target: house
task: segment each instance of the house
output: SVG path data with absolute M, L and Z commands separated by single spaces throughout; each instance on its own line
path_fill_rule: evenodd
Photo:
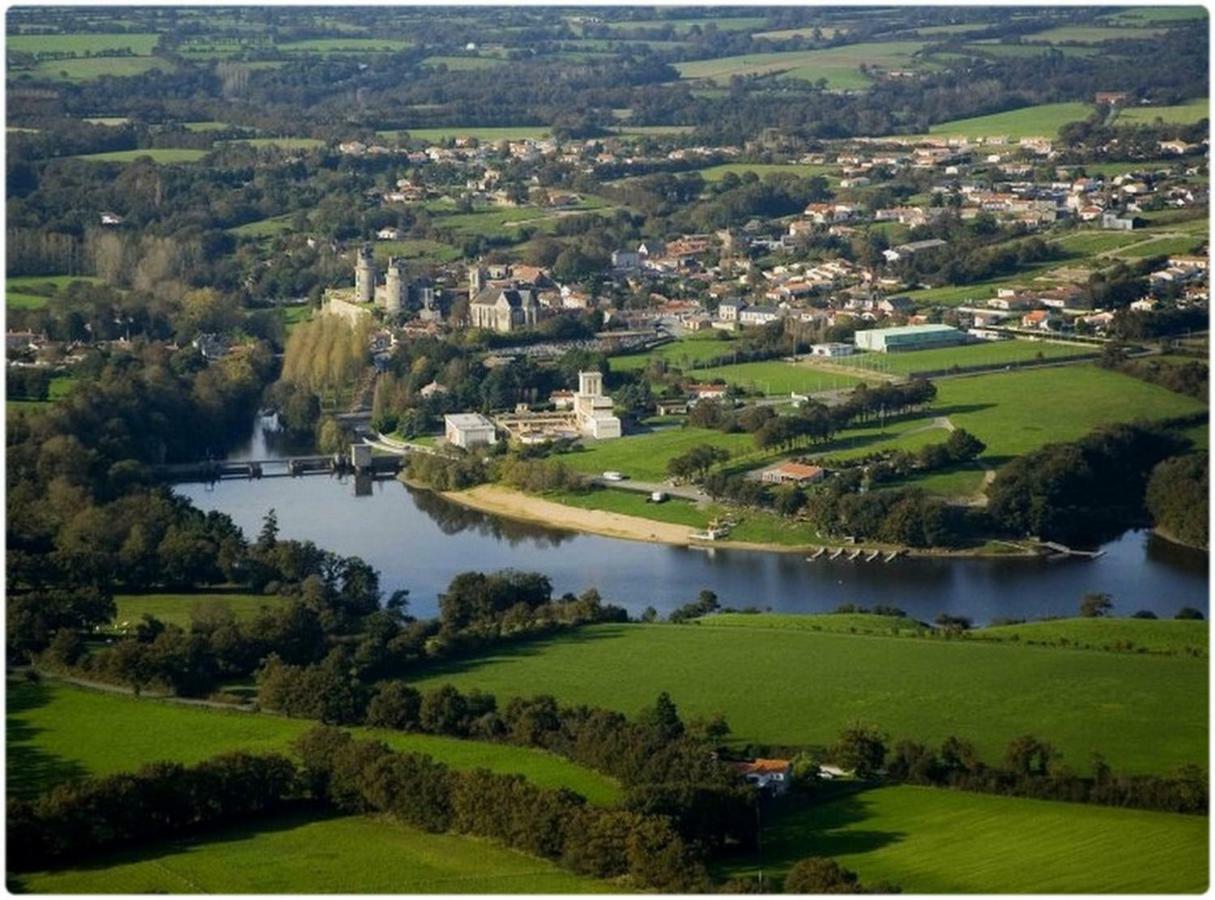
M 1046 330 L 1050 328 L 1051 323 L 1056 320 L 1057 314 L 1054 310 L 1048 309 L 1041 309 L 1029 312 L 1024 315 L 1021 320 L 1022 327 L 1027 328 L 1036 328 Z
M 402 239 L 402 233 L 399 228 L 391 227 L 380 228 L 376 233 L 377 240 L 388 241 L 394 241 Z
M 728 390 L 727 384 L 694 384 L 689 386 L 689 390 L 696 400 L 702 400 L 709 399 L 718 400 L 724 398 Z
M 199 351 L 202 356 L 209 361 L 222 358 L 228 351 L 228 343 L 226 338 L 222 335 L 214 333 L 201 333 L 191 341 L 191 346 Z
M 613 268 L 619 270 L 631 270 L 640 268 L 641 264 L 641 257 L 639 253 L 633 251 L 621 250 L 615 250 L 611 255 L 611 263 Z
M 476 413 L 445 414 L 445 436 L 448 443 L 467 449 L 481 445 L 491 445 L 497 442 L 495 425 L 483 415 Z
M 739 321 L 742 311 L 748 308 L 747 304 L 740 300 L 730 300 L 719 303 L 718 310 L 718 317 L 721 321 L 732 322 Z
M 104 226 L 118 226 L 123 224 L 123 218 L 116 214 L 109 212 L 103 212 L 100 216 L 100 224 Z
M 427 399 L 437 396 L 445 395 L 449 393 L 449 389 L 436 381 L 432 381 L 423 387 L 419 392 L 422 398 Z
M 739 323 L 746 326 L 756 326 L 769 323 L 781 318 L 781 310 L 775 307 L 767 306 L 754 306 L 743 309 L 738 316 Z
M 1099 105 L 1118 105 L 1125 104 L 1129 98 L 1127 92 L 1096 92 L 1094 102 Z
M 1120 217 L 1116 211 L 1104 211 L 1101 215 L 1101 227 L 1108 230 L 1129 231 L 1134 230 L 1134 222 L 1133 218 L 1127 217 Z
M 514 288 L 498 289 L 490 287 L 478 294 L 469 304 L 469 313 L 472 326 L 502 333 L 508 333 L 515 330 L 535 326 L 539 318 L 540 305 L 535 290 Z
M 911 314 L 915 308 L 915 304 L 910 298 L 903 296 L 896 296 L 883 299 L 877 303 L 877 308 L 889 315 L 897 315 L 906 316 Z
M 671 415 L 680 415 L 687 414 L 688 410 L 688 401 L 685 399 L 664 399 L 666 400 L 656 400 L 655 405 L 657 415 L 663 417 Z
M 754 760 L 734 763 L 733 768 L 749 783 L 755 786 L 758 790 L 767 791 L 773 794 L 783 794 L 789 789 L 792 779 L 791 764 L 789 760 L 759 758 Z
M 785 461 L 760 470 L 760 480 L 766 483 L 777 484 L 783 484 L 790 483 L 800 485 L 810 484 L 822 480 L 825 476 L 825 470 L 818 466 L 790 461 Z
M 811 355 L 815 356 L 832 358 L 852 355 L 855 351 L 855 347 L 851 344 L 836 342 L 828 342 L 811 345 Z

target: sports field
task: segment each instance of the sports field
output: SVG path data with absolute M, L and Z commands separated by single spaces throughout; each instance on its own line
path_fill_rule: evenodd
M 1076 102 L 1067 102 L 1032 106 L 991 115 L 939 123 L 930 127 L 929 134 L 973 138 L 1002 136 L 1014 139 L 1026 137 L 1053 137 L 1064 124 L 1084 120 L 1094 113 L 1091 104 Z
M 101 857 L 82 867 L 19 876 L 9 887 L 33 893 L 177 894 L 190 893 L 250 894 L 262 893 L 433 894 L 462 893 L 576 893 L 619 890 L 613 886 L 569 873 L 549 862 L 510 850 L 485 840 L 448 834 L 431 834 L 389 820 L 355 817 L 313 819 L 298 816 L 256 821 L 211 834 L 199 835 Z
M 773 360 L 696 369 L 694 373 L 697 378 L 707 381 L 722 380 L 750 391 L 758 391 L 768 395 L 785 395 L 795 392 L 800 394 L 849 388 L 868 380 L 865 375 L 823 370 L 809 365 Z
M 976 343 L 962 346 L 891 353 L 861 353 L 832 360 L 835 364 L 863 370 L 903 375 L 985 365 L 1003 365 L 1015 362 L 1030 362 L 1065 357 L 1094 355 L 1099 351 L 1090 345 L 1016 339 L 1012 340 Z
M 1207 97 L 1189 101 L 1184 104 L 1158 107 L 1148 106 L 1132 107 L 1119 111 L 1116 121 L 1117 125 L 1138 124 L 1150 124 L 1160 119 L 1167 123 L 1192 124 L 1210 116 L 1210 105 Z
M 860 70 L 861 65 L 901 69 L 914 65 L 914 54 L 924 46 L 922 42 L 914 41 L 860 43 L 827 49 L 765 53 L 673 63 L 683 79 L 726 80 L 736 76 L 782 73 L 787 77 L 813 81 L 826 78 L 828 87 L 838 89 L 864 89 L 872 83 Z
M 675 367 L 690 371 L 703 362 L 730 356 L 736 344 L 731 340 L 695 337 L 670 342 L 644 352 L 610 357 L 611 368 L 615 371 L 629 371 L 645 368 L 651 359 L 660 359 Z
M 809 855 L 830 856 L 858 874 L 865 885 L 886 881 L 909 893 L 1194 893 L 1206 890 L 1208 874 L 1208 819 L 1204 817 L 995 796 L 924 787 L 900 786 L 865 791 L 803 806 L 773 820 L 763 832 L 765 874 L 782 878 L 794 862 Z M 729 875 L 746 876 L 755 874 L 756 861 L 738 861 L 725 868 Z
M 828 745 L 848 722 L 859 719 L 877 724 L 894 738 L 911 737 L 935 743 L 953 734 L 973 741 L 986 759 L 1000 759 L 1009 740 L 1029 732 L 1052 743 L 1075 770 L 1087 770 L 1093 751 L 1103 752 L 1116 771 L 1167 772 L 1182 764 L 1207 759 L 1207 660 L 1148 654 L 1121 654 L 971 641 L 922 640 L 746 627 L 603 625 L 522 648 L 503 647 L 482 658 L 432 670 L 421 685 L 453 684 L 490 691 L 500 698 L 547 692 L 566 702 L 595 704 L 633 713 L 667 690 L 685 717 L 723 712 L 738 742 L 756 741 L 787 745 Z
M 163 760 L 194 763 L 229 750 L 289 752 L 290 741 L 313 726 L 313 722 L 270 715 L 199 708 L 90 690 L 50 681 L 37 684 L 9 681 L 7 685 L 6 733 L 8 790 L 20 794 L 37 793 L 68 779 L 133 770 L 146 763 Z M 359 734 L 384 740 L 394 748 L 425 753 L 455 768 L 486 768 L 496 772 L 517 773 L 544 787 L 568 787 L 595 802 L 609 803 L 617 798 L 617 786 L 608 778 L 549 753 L 517 747 L 428 735 L 352 728 Z
M 1046 443 L 1074 441 L 1100 425 L 1142 419 L 1161 419 L 1193 413 L 1206 409 L 1202 402 L 1122 374 L 1085 364 L 943 379 L 937 382 L 938 395 L 931 414 L 948 416 L 954 425 L 977 435 L 989 447 L 982 459 L 992 463 L 1035 450 Z

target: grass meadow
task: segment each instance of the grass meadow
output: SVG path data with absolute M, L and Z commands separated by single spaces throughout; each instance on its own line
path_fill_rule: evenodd
M 504 848 L 485 840 L 448 834 L 432 834 L 383 818 L 286 816 L 243 824 L 222 831 L 177 839 L 133 850 L 98 857 L 88 865 L 9 878 L 9 888 L 32 893 L 169 894 L 198 893 L 242 894 L 343 893 L 350 894 L 577 893 L 616 890 L 608 885 L 564 871 L 553 863 Z
M 83 57 L 40 60 L 31 70 L 13 70 L 11 74 L 17 78 L 29 74 L 42 79 L 59 80 L 74 83 L 93 81 L 105 76 L 124 77 L 139 75 L 157 69 L 170 73 L 175 67 L 173 63 L 164 58 L 148 56 L 113 56 L 109 57 Z
M 230 750 L 290 752 L 289 743 L 316 723 L 265 714 L 210 709 L 96 691 L 47 680 L 37 684 L 8 681 L 6 695 L 7 786 L 11 794 L 30 795 L 74 778 L 133 770 L 146 763 L 165 760 L 191 764 Z M 354 733 L 383 740 L 395 749 L 425 753 L 454 768 L 486 768 L 496 772 L 521 774 L 540 786 L 567 787 L 598 803 L 611 803 L 619 793 L 613 780 L 544 751 L 437 736 L 355 728 Z
M 283 598 L 273 595 L 239 594 L 193 594 L 115 595 L 117 611 L 114 621 L 117 625 L 127 621 L 133 625 L 139 622 L 146 613 L 165 623 L 188 628 L 195 612 L 211 607 L 227 607 L 239 619 L 252 618 L 263 608 L 280 604 Z
M 1208 875 L 1208 821 L 1205 817 L 1006 797 L 913 786 L 896 786 L 839 795 L 774 814 L 763 832 L 764 874 L 782 879 L 794 862 L 809 855 L 830 856 L 857 873 L 865 884 L 889 882 L 912 894 L 951 893 L 1198 893 L 1206 890 Z M 722 874 L 744 877 L 755 874 L 758 860 L 735 860 Z
M 693 80 L 728 80 L 737 74 L 742 76 L 782 73 L 787 77 L 811 81 L 826 79 L 829 89 L 864 89 L 872 83 L 859 69 L 862 64 L 884 68 L 906 68 L 914 64 L 914 54 L 925 45 L 918 41 L 894 41 L 851 44 L 827 49 L 763 53 L 674 63 L 682 78 Z
M 604 471 L 615 470 L 635 479 L 646 481 L 662 481 L 666 479 L 666 467 L 669 459 L 702 444 L 725 448 L 733 455 L 754 450 L 753 436 L 745 433 L 729 434 L 710 429 L 686 427 L 652 432 L 619 439 L 596 442 L 586 441 L 583 450 L 560 456 L 561 461 L 575 471 L 596 475 Z
M 1014 139 L 1026 137 L 1053 137 L 1064 124 L 1086 119 L 1092 114 L 1093 108 L 1090 104 L 1078 102 L 1067 102 L 1031 106 L 991 115 L 943 122 L 930 127 L 929 134 L 973 138 L 1002 136 Z
M 5 37 L 8 50 L 36 55 L 51 53 L 56 54 L 87 54 L 94 55 L 102 53 L 127 52 L 135 56 L 150 56 L 160 38 L 159 34 L 147 32 L 143 33 L 97 33 L 10 34 Z
M 5 307 L 12 309 L 35 309 L 44 307 L 50 299 L 58 295 L 69 285 L 75 282 L 99 283 L 100 279 L 92 276 L 54 275 L 52 276 L 24 276 L 6 277 L 5 282 Z
M 158 164 L 194 163 L 206 157 L 210 151 L 190 148 L 146 148 L 133 150 L 113 151 L 81 155 L 75 158 L 95 162 L 116 162 L 125 163 L 148 157 Z
M 1210 106 L 1208 97 L 1188 101 L 1183 104 L 1159 107 L 1145 106 L 1127 108 L 1119 111 L 1116 122 L 1120 125 L 1135 124 L 1151 124 L 1160 119 L 1167 123 L 1192 124 L 1210 116 Z
M 739 743 L 751 741 L 785 745 L 829 745 L 847 723 L 858 719 L 877 724 L 894 739 L 908 737 L 936 743 L 952 734 L 973 741 L 984 759 L 999 760 L 1009 740 L 1028 732 L 1052 743 L 1075 770 L 1087 770 L 1093 751 L 1103 752 L 1116 772 L 1167 772 L 1184 763 L 1202 763 L 1207 753 L 1207 668 L 1205 659 L 1032 647 L 1006 643 L 866 636 L 774 628 L 653 625 L 604 625 L 524 647 L 503 648 L 481 658 L 432 669 L 418 684 L 432 686 L 448 682 L 505 697 L 552 693 L 564 702 L 597 705 L 634 713 L 667 690 L 685 717 L 724 713 Z
M 437 143 L 447 139 L 468 138 L 492 142 L 544 138 L 550 135 L 550 129 L 546 126 L 523 125 L 495 127 L 491 126 L 453 126 L 429 128 L 403 129 L 376 132 L 379 137 L 390 139 L 407 135 L 412 139 Z

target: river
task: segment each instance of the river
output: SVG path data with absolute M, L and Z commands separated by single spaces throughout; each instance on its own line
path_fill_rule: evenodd
M 888 564 L 821 560 L 809 563 L 799 554 L 717 549 L 693 549 L 573 533 L 505 520 L 463 508 L 429 492 L 412 489 L 392 479 L 356 484 L 353 477 L 311 476 L 179 485 L 174 489 L 202 510 L 227 512 L 249 537 L 256 534 L 268 509 L 275 509 L 282 537 L 310 540 L 336 553 L 360 556 L 381 572 L 384 590 L 410 589 L 412 614 L 429 617 L 437 612 L 437 596 L 459 571 L 515 568 L 549 575 L 557 594 L 597 587 L 605 599 L 638 614 L 650 604 L 663 613 L 694 599 L 703 587 L 715 591 L 724 606 L 769 608 L 783 612 L 824 612 L 844 603 L 895 605 L 917 618 L 930 619 L 942 612 L 968 616 L 980 624 L 997 617 L 1029 618 L 1075 614 L 1083 594 L 1099 590 L 1113 596 L 1116 616 L 1146 609 L 1170 618 L 1182 607 L 1208 608 L 1208 557 L 1143 532 L 1130 532 L 1104 546 L 1106 553 L 1097 559 L 900 559 Z M 251 441 L 230 458 L 271 458 L 286 450 L 257 428 Z

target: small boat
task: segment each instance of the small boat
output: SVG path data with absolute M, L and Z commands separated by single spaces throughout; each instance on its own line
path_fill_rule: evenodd
M 830 560 L 834 560 L 841 556 L 845 552 L 844 548 L 837 548 L 832 552 L 828 558 Z
M 813 561 L 818 559 L 824 555 L 827 551 L 827 547 L 821 547 L 811 555 L 806 557 L 807 561 Z
M 859 549 L 855 550 L 847 557 L 848 561 L 854 561 L 861 555 L 862 551 Z
M 880 556 L 880 551 L 874 550 L 863 560 L 867 563 L 872 562 Z
M 886 563 L 892 562 L 898 555 L 898 551 L 892 551 L 884 557 L 883 562 Z
M 730 531 L 730 527 L 715 520 L 708 525 L 705 531 L 693 532 L 689 535 L 693 540 L 716 541 L 722 539 L 728 536 Z

